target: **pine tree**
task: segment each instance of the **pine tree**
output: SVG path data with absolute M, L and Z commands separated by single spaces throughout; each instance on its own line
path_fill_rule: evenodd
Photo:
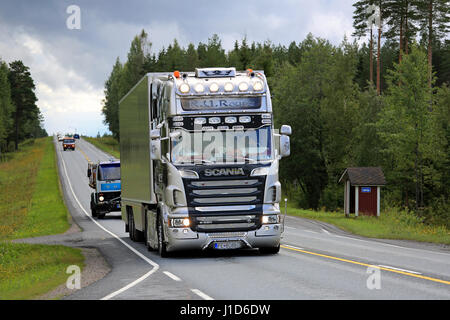
M 433 43 L 437 42 L 441 39 L 445 38 L 446 34 L 450 31 L 450 0 L 414 0 L 414 3 L 418 11 L 418 20 L 420 29 L 427 42 L 428 63 L 429 69 L 428 79 L 429 79 L 428 85 L 431 87 L 432 73 L 432 53 Z
M 29 136 L 30 132 L 24 131 L 26 122 L 30 120 L 37 119 L 39 114 L 39 110 L 36 104 L 37 100 L 36 96 L 34 92 L 35 86 L 28 67 L 24 65 L 22 61 L 17 60 L 10 63 L 9 81 L 11 85 L 11 98 L 15 106 L 15 109 L 13 113 L 14 128 L 13 139 L 15 143 L 15 148 L 17 151 L 19 142 Z
M 11 91 L 10 84 L 8 79 L 8 75 L 9 71 L 6 63 L 0 60 L 0 153 L 7 151 L 8 144 L 7 141 L 8 136 L 11 132 L 13 123 L 12 112 L 14 111 L 14 107 L 11 100 Z

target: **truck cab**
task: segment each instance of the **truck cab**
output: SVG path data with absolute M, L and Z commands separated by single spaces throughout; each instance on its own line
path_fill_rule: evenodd
M 91 200 L 90 205 L 92 217 L 104 218 L 105 214 L 114 211 L 121 211 L 121 205 L 120 203 L 121 195 L 120 161 L 112 160 L 107 162 L 89 163 L 88 166 L 87 175 L 89 178 L 89 186 L 94 190 L 91 194 Z
M 284 219 L 280 209 L 281 187 L 278 176 L 280 159 L 290 155 L 290 126 L 274 127 L 272 106 L 269 88 L 263 71 L 238 71 L 234 68 L 200 68 L 192 72 L 178 72 L 148 73 L 119 103 L 120 143 L 123 187 L 122 202 L 122 218 L 132 241 L 144 241 L 148 248 L 158 250 L 162 257 L 179 250 L 206 249 L 221 250 L 250 248 L 258 248 L 261 253 L 274 254 L 278 252 L 284 227 Z
M 75 139 L 68 137 L 64 137 L 62 145 L 63 147 L 63 149 L 65 152 L 68 148 L 69 149 L 73 151 L 75 150 Z

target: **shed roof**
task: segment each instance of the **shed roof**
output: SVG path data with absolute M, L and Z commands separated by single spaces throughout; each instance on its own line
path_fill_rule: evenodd
M 386 181 L 381 167 L 348 167 L 343 173 L 339 181 L 340 182 L 346 177 L 350 181 L 351 185 L 386 185 Z

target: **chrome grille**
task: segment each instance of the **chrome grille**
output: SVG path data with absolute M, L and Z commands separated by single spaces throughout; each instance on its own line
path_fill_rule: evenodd
M 250 173 L 255 166 L 252 166 L 243 168 L 246 174 L 240 177 L 234 176 L 228 176 L 212 177 L 202 175 L 202 171 L 199 172 L 199 179 L 183 178 L 189 210 L 189 214 L 192 218 L 192 223 L 191 228 L 195 231 L 212 233 L 210 232 L 237 232 L 253 230 L 257 229 L 261 224 L 261 219 L 265 180 L 265 176 L 251 177 Z M 198 168 L 192 168 L 193 171 Z

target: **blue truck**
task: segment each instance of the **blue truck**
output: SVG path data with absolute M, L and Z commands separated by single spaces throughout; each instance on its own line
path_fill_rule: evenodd
M 105 214 L 114 211 L 121 211 L 121 186 L 120 165 L 120 161 L 114 160 L 104 162 L 92 163 L 88 164 L 87 176 L 89 177 L 89 186 L 94 190 L 91 194 L 90 206 L 92 217 L 99 218 L 104 218 Z

